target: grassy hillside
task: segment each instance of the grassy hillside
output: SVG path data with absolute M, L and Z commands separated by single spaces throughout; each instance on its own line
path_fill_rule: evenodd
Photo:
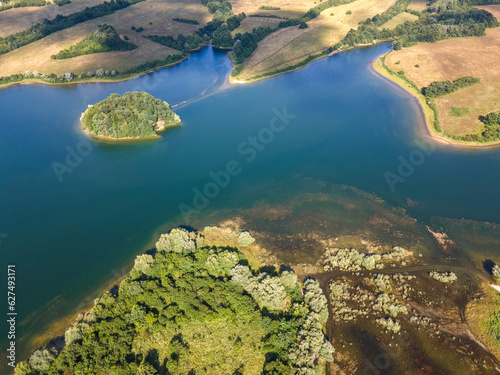
M 83 55 L 102 52 L 121 51 L 126 51 L 135 49 L 138 47 L 131 43 L 122 40 L 114 28 L 109 25 L 99 25 L 97 30 L 76 44 L 67 49 L 61 51 L 55 55 L 52 56 L 53 59 L 65 59 Z
M 356 28 L 358 23 L 381 13 L 394 4 L 396 0 L 357 0 L 351 3 L 329 8 L 321 12 L 319 16 L 308 22 L 308 28 L 302 29 L 297 26 L 281 29 L 265 38 L 251 57 L 245 64 L 245 68 L 237 78 L 243 80 L 269 73 L 295 65 L 310 56 L 323 52 L 342 40 L 347 34 L 351 28 Z

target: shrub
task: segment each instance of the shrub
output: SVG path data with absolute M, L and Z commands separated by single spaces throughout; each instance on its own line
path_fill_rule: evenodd
M 211 253 L 206 260 L 205 264 L 210 275 L 217 276 L 229 276 L 232 269 L 239 263 L 239 258 L 235 252 L 225 251 L 219 253 Z
M 279 277 L 273 277 L 264 272 L 254 277 L 248 266 L 238 265 L 232 269 L 230 273 L 232 277 L 230 281 L 240 286 L 244 289 L 257 301 L 260 307 L 275 311 L 283 311 L 289 304 L 289 300 L 284 286 Z
M 303 293 L 305 301 L 314 318 L 318 320 L 322 324 L 326 324 L 328 317 L 328 303 L 326 297 L 320 287 L 319 282 L 311 279 L 309 279 L 304 282 L 304 291 Z
M 89 329 L 89 325 L 85 323 L 79 323 L 78 325 L 71 327 L 65 332 L 64 336 L 66 345 L 69 345 L 73 343 L 82 339 L 84 335 L 88 330 Z
M 402 305 L 399 301 L 396 300 L 392 301 L 388 294 L 384 293 L 380 293 L 377 297 L 373 306 L 373 309 L 377 311 L 382 311 L 392 317 L 397 317 L 398 314 L 402 314 L 407 315 L 408 311 L 406 307 Z
M 392 332 L 397 333 L 399 332 L 401 328 L 400 324 L 396 321 L 391 319 L 392 318 L 380 318 L 376 320 L 377 323 L 383 327 L 388 331 Z
M 292 271 L 285 271 L 281 273 L 280 278 L 281 281 L 284 286 L 292 290 L 296 287 L 298 279 L 296 274 Z
M 196 25 L 197 25 L 200 23 L 196 20 L 187 19 L 181 18 L 173 18 L 173 21 L 184 23 Z M 150 24 L 152 24 L 151 22 Z
M 56 355 L 55 351 L 51 349 L 43 349 L 41 350 L 36 350 L 33 354 L 29 359 L 29 363 L 31 367 L 35 370 L 40 371 L 45 371 L 49 370 L 50 366 L 55 359 Z
M 458 279 L 454 272 L 442 272 L 432 271 L 430 272 L 429 273 L 430 277 L 441 282 L 446 283 L 450 283 Z
M 321 324 L 316 320 L 311 317 L 307 317 L 304 321 L 299 330 L 296 341 L 291 347 L 289 352 L 288 357 L 293 369 L 292 373 L 301 374 L 312 374 L 321 373 L 321 368 L 318 363 L 318 359 L 324 361 L 332 361 L 333 357 L 334 349 L 330 342 L 326 339 L 323 333 Z
M 192 252 L 196 250 L 196 236 L 183 229 L 174 229 L 168 234 L 162 234 L 156 244 L 156 247 L 158 251 L 182 253 Z
M 154 258 L 150 255 L 148 254 L 144 254 L 136 257 L 133 269 L 145 274 L 147 274 L 147 272 L 151 266 L 154 262 Z
M 31 367 L 28 363 L 29 362 L 22 361 L 17 364 L 14 371 L 15 373 L 15 375 L 31 375 L 34 373 L 32 368 Z
M 251 245 L 255 242 L 255 239 L 251 236 L 249 232 L 245 231 L 246 232 L 241 232 L 238 239 L 238 243 L 240 246 L 247 247 Z
M 401 41 L 397 40 L 392 43 L 392 48 L 395 50 L 401 50 L 403 46 L 403 43 Z
M 493 267 L 492 272 L 493 276 L 498 279 L 500 279 L 500 265 L 497 265 L 497 264 Z

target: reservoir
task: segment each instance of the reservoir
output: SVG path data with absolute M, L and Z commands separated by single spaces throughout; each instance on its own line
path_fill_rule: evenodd
M 83 84 L 67 86 L 19 85 L 0 90 L 0 244 L 2 278 L 7 279 L 7 265 L 16 265 L 17 355 L 23 360 L 33 341 L 48 325 L 86 305 L 90 294 L 126 273 L 135 255 L 153 247 L 158 228 L 164 223 L 177 220 L 190 208 L 201 214 L 216 210 L 250 207 L 269 196 L 270 186 L 280 186 L 287 195 L 308 194 L 307 188 L 293 184 L 296 177 L 352 186 L 375 195 L 392 205 L 405 208 L 412 216 L 425 223 L 435 216 L 500 223 L 500 148 L 475 148 L 453 147 L 434 140 L 427 135 L 416 99 L 375 73 L 370 63 L 391 48 L 388 43 L 334 55 L 317 61 L 300 70 L 247 85 L 228 85 L 225 80 L 232 67 L 225 53 L 205 48 L 178 65 L 124 82 Z M 167 130 L 159 140 L 127 143 L 94 142 L 80 130 L 79 118 L 89 105 L 101 101 L 113 93 L 123 94 L 128 91 L 144 91 L 169 103 L 182 119 L 183 126 Z M 5 331 L 0 340 L 2 352 L 8 347 Z

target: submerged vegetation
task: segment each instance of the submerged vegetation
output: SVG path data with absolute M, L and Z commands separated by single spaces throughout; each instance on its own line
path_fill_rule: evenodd
M 246 258 L 236 248 L 205 246 L 203 235 L 188 232 L 182 229 L 173 229 L 171 233 L 162 235 L 158 241 L 156 253 L 138 256 L 130 273 L 115 292 L 106 292 L 96 301 L 92 310 L 66 332 L 64 349 L 58 351 L 51 347 L 36 351 L 28 361 L 18 363 L 16 375 L 39 374 L 95 373 L 132 374 L 315 374 L 321 373 L 324 361 L 332 361 L 333 347 L 323 333 L 323 325 L 328 317 L 327 301 L 317 281 L 307 279 L 302 285 L 293 272 L 271 273 L 259 272 L 249 267 Z
M 105 25 L 99 25 L 97 30 L 74 45 L 67 49 L 61 51 L 55 55 L 52 56 L 52 59 L 65 59 L 83 55 L 103 52 L 120 51 L 126 51 L 135 49 L 138 47 L 131 43 L 122 40 L 116 31 L 113 26 L 104 24 Z
M 152 137 L 156 136 L 156 131 L 160 130 L 166 126 L 180 123 L 180 118 L 172 111 L 167 103 L 155 98 L 149 94 L 144 92 L 127 92 L 121 97 L 117 94 L 112 94 L 106 99 L 94 105 L 89 107 L 82 117 L 82 126 L 92 135 L 116 138 L 137 138 Z

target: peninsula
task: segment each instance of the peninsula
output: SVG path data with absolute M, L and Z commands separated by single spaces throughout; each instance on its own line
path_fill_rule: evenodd
M 158 239 L 155 253 L 139 255 L 130 273 L 115 290 L 104 293 L 96 302 L 94 307 L 65 332 L 62 351 L 50 346 L 36 351 L 28 361 L 20 362 L 15 370 L 17 375 L 74 373 L 119 374 L 321 374 L 325 363 L 333 360 L 334 348 L 324 333 L 323 328 L 328 319 L 328 302 L 317 280 L 309 279 L 301 282 L 293 271 L 257 271 L 251 267 L 242 252 L 251 247 L 255 239 L 246 231 L 233 237 L 236 247 L 214 246 L 212 232 L 219 233 L 218 228 L 211 227 L 199 234 L 176 228 Z
M 144 92 L 127 92 L 122 97 L 117 94 L 112 94 L 106 99 L 88 108 L 81 118 L 83 130 L 94 137 L 115 140 L 149 138 L 153 138 L 158 137 L 158 132 L 169 126 L 178 125 L 181 123 L 179 116 L 172 111 L 167 103 Z

